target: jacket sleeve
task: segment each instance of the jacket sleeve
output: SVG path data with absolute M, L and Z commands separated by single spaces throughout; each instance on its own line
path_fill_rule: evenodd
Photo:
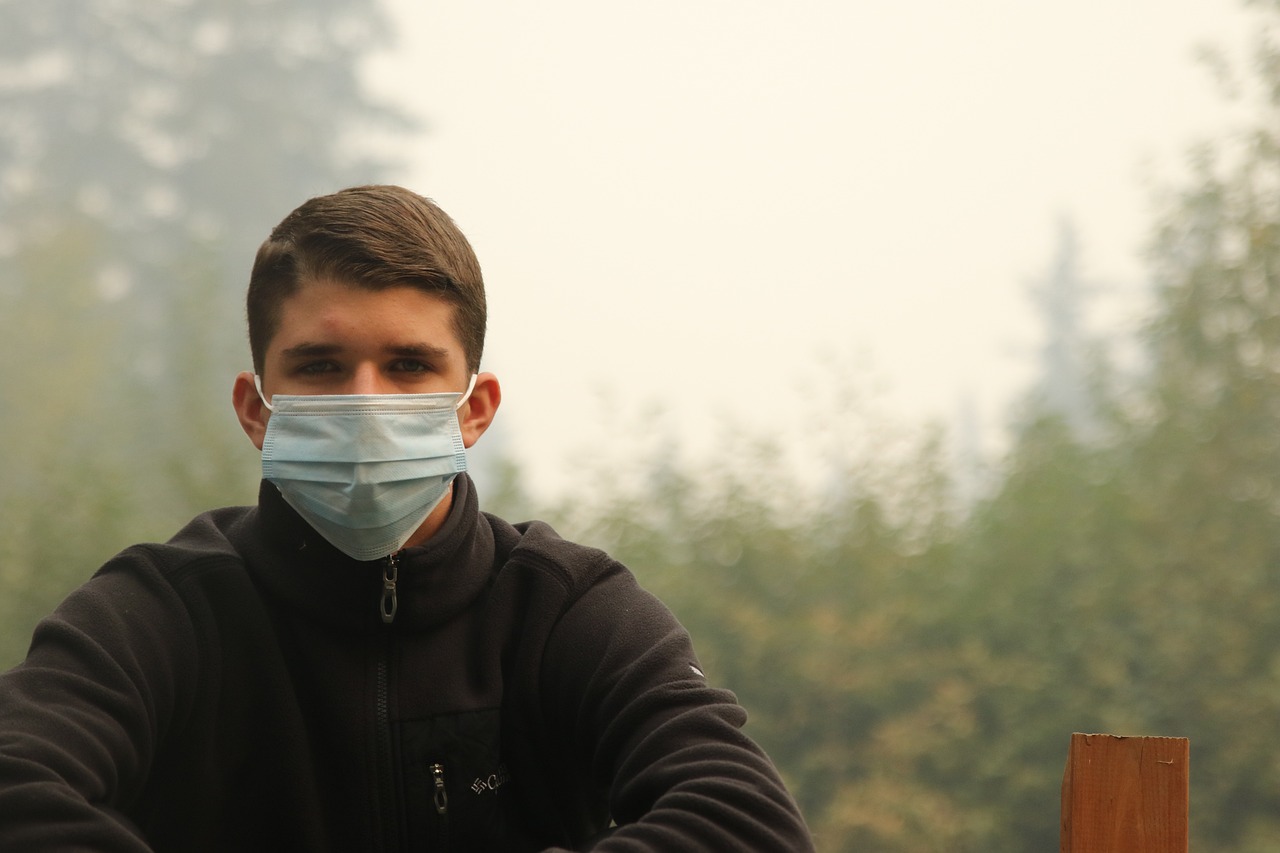
M 578 745 L 596 783 L 607 789 L 609 809 L 616 828 L 589 849 L 604 851 L 732 850 L 797 852 L 813 849 L 813 841 L 796 804 L 769 758 L 741 729 L 747 716 L 731 692 L 709 686 L 695 657 L 689 635 L 662 603 L 638 586 L 630 571 L 616 566 L 575 601 L 563 615 L 548 640 L 543 669 L 544 704 L 549 719 L 561 721 L 560 737 Z
M 124 813 L 142 789 L 153 756 L 179 701 L 179 683 L 194 671 L 194 640 L 181 601 L 141 554 L 125 552 L 74 593 L 36 627 L 26 661 L 0 676 L 0 850 L 13 852 L 58 849 L 93 851 L 145 851 L 148 846 Z

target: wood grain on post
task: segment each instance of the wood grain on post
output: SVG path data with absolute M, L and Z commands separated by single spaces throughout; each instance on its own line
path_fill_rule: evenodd
M 1158 737 L 1123 737 L 1111 735 L 1075 733 L 1072 737 L 1062 787 L 1060 853 L 1188 853 L 1189 740 L 1182 738 Z

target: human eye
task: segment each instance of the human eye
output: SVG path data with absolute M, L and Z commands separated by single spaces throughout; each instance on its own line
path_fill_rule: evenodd
M 400 358 L 391 363 L 390 368 L 393 372 L 415 374 L 422 374 L 432 372 L 432 367 L 428 362 L 415 358 Z
M 316 376 L 328 373 L 336 372 L 340 369 L 336 362 L 329 360 L 315 360 L 298 364 L 294 369 L 295 373 L 302 376 Z

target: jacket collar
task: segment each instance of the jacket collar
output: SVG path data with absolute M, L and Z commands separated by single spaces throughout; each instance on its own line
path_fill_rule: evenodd
M 250 571 L 270 597 L 306 617 L 343 630 L 374 630 L 384 628 L 379 615 L 386 559 L 358 562 L 334 548 L 286 503 L 276 487 L 265 480 L 260 484 L 258 511 L 252 514 L 244 555 Z M 399 570 L 397 582 L 398 609 L 391 630 L 402 633 L 423 630 L 446 620 L 465 608 L 489 583 L 495 561 L 493 532 L 479 509 L 475 486 L 465 472 L 454 479 L 452 508 L 445 522 L 432 538 L 422 544 L 396 553 Z

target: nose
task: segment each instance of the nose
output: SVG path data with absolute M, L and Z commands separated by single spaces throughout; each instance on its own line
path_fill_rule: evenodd
M 352 375 L 349 388 L 347 393 L 354 394 L 378 394 L 383 392 L 381 375 L 376 365 L 372 363 L 362 363 L 357 366 Z

